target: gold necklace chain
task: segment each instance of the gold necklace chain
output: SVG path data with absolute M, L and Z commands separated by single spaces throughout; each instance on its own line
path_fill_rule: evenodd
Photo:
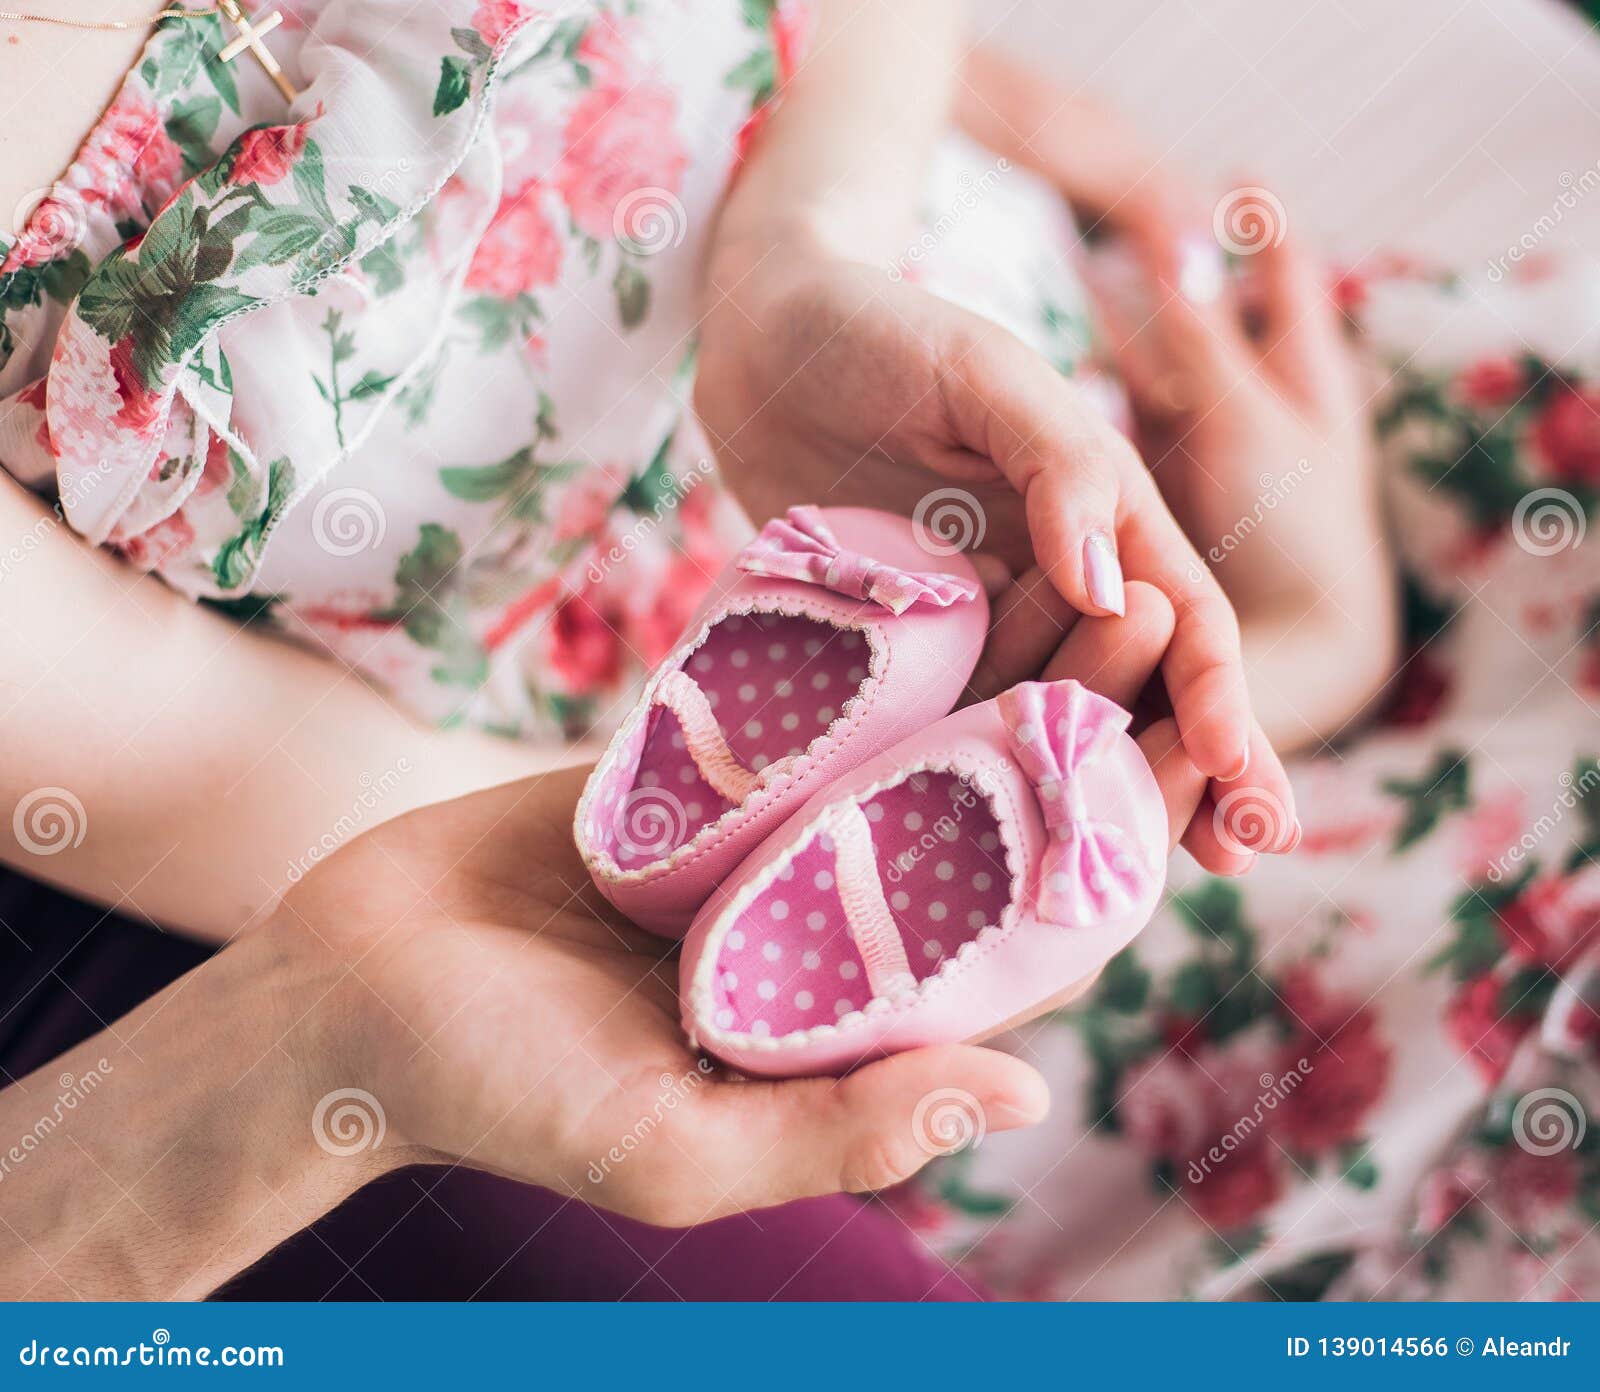
M 157 21 L 167 18 L 197 19 L 221 14 L 220 8 L 202 9 L 166 8 L 144 21 L 88 21 L 24 12 L 0 10 L 0 22 L 35 22 L 51 24 L 78 30 L 95 31 L 125 31 L 153 26 Z

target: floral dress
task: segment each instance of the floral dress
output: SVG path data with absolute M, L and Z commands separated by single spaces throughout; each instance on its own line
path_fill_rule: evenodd
M 302 94 L 290 107 L 249 59 L 216 61 L 227 38 L 218 19 L 165 19 L 71 168 L 0 252 L 0 461 L 80 532 L 189 595 L 328 650 L 430 719 L 555 740 L 602 723 L 671 640 L 742 532 L 682 411 L 692 363 L 694 276 L 716 205 L 803 35 L 803 13 L 775 0 L 525 5 L 519 0 L 301 0 L 269 43 Z
M 1405 578 L 1410 647 L 1395 698 L 1377 725 L 1291 768 L 1305 836 L 1293 856 L 1263 859 L 1243 880 L 1208 879 L 1179 857 L 1163 910 L 1081 1003 L 1019 1030 L 1011 1045 L 1051 1078 L 1056 1110 L 1034 1131 L 997 1136 L 941 1162 L 889 1201 L 935 1248 L 1004 1295 L 1035 1298 L 1600 1298 L 1600 688 L 1600 336 L 1600 276 L 1532 265 L 1510 281 L 1478 269 L 1451 277 L 1392 261 L 1343 278 L 1337 291 L 1368 337 L 1382 384 L 1376 412 L 1389 510 Z

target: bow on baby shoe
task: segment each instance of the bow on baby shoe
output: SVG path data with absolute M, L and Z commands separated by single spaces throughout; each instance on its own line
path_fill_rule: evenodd
M 941 608 L 977 596 L 975 583 L 943 574 L 905 571 L 842 548 L 815 506 L 790 507 L 784 518 L 770 520 L 736 559 L 737 568 L 747 573 L 815 583 L 844 596 L 878 604 L 898 616 L 914 604 L 925 601 Z
M 1072 681 L 1020 683 L 997 698 L 997 706 L 1021 770 L 1035 791 L 1050 838 L 1042 859 L 1038 896 L 1038 918 L 1062 925 L 1086 924 L 1132 908 L 1146 891 L 1151 873 L 1137 844 L 1122 827 L 1089 815 L 1078 774 L 1110 749 L 1132 718 L 1120 706 Z

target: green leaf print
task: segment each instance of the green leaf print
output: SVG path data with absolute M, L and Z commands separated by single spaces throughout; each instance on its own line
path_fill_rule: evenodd
M 456 44 L 467 56 L 480 62 L 487 62 L 492 56 L 492 49 L 476 29 L 469 27 L 453 27 L 450 32 Z
M 1397 853 L 1405 851 L 1433 832 L 1448 813 L 1467 809 L 1471 804 L 1469 758 L 1462 750 L 1447 749 L 1440 752 L 1428 770 L 1415 780 L 1387 779 L 1381 785 L 1383 791 L 1404 801 L 1408 811 L 1397 834 L 1394 849 Z
M 1095 1002 L 1118 1014 L 1133 1015 L 1144 1009 L 1150 993 L 1151 979 L 1150 972 L 1139 963 L 1134 949 L 1130 947 L 1119 953 L 1106 964 L 1095 990 Z
M 758 105 L 770 98 L 776 88 L 776 59 L 773 49 L 766 44 L 754 51 L 727 73 L 724 84 L 731 88 L 750 91 L 752 105 Z
M 668 465 L 669 453 L 676 434 L 675 430 L 669 432 L 658 446 L 650 461 L 641 473 L 630 479 L 620 499 L 621 503 L 640 516 L 659 517 L 677 498 L 679 486 Z
M 455 466 L 443 468 L 439 471 L 440 483 L 453 496 L 467 502 L 480 503 L 491 501 L 508 492 L 532 464 L 532 451 L 526 448 L 497 463 L 483 466 Z
M 471 63 L 462 57 L 450 55 L 441 59 L 441 71 L 433 106 L 433 114 L 438 117 L 450 114 L 465 104 L 471 94 Z
M 230 449 L 235 475 L 227 497 L 230 505 L 243 524 L 241 531 L 223 543 L 212 561 L 212 572 L 218 586 L 229 591 L 248 583 L 258 563 L 260 543 L 282 512 L 293 490 L 294 472 L 289 460 L 284 456 L 269 463 L 266 504 L 257 510 L 259 486 L 238 455 Z
M 469 630 L 465 605 L 448 587 L 465 553 L 458 534 L 433 522 L 421 526 L 416 546 L 402 557 L 395 572 L 397 604 L 380 617 L 400 622 L 413 641 L 438 653 L 440 660 L 432 670 L 433 679 L 444 684 L 477 687 L 488 677 L 487 656 Z
M 1340 1177 L 1343 1181 L 1360 1190 L 1370 1190 L 1376 1187 L 1379 1181 L 1379 1171 L 1368 1142 L 1358 1141 L 1347 1145 L 1339 1152 Z
M 942 1160 L 934 1170 L 935 1191 L 939 1199 L 948 1206 L 967 1216 L 991 1219 L 1002 1217 L 1015 1207 L 1016 1200 L 1001 1194 L 982 1191 L 972 1186 L 970 1178 L 973 1150 L 962 1150 Z
M 1498 925 L 1498 913 L 1518 897 L 1537 874 L 1538 862 L 1530 861 L 1516 878 L 1495 883 L 1487 882 L 1463 891 L 1452 904 L 1448 918 L 1455 931 L 1453 939 L 1426 964 L 1426 971 L 1448 968 L 1456 980 L 1465 981 L 1480 975 L 1497 964 L 1506 951 L 1506 940 Z
M 647 278 L 631 261 L 625 260 L 618 266 L 613 279 L 613 288 L 616 298 L 620 320 L 624 330 L 636 328 L 647 317 L 650 300 L 650 287 Z
M 168 114 L 164 123 L 167 135 L 182 152 L 187 172 L 191 174 L 210 165 L 214 158 L 212 143 L 221 114 L 222 103 L 216 96 L 191 98 L 175 104 Z

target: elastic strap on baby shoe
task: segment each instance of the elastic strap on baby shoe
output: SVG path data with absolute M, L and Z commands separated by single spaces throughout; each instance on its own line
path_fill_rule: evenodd
M 759 776 L 742 764 L 727 743 L 705 693 L 697 683 L 682 670 L 675 670 L 662 675 L 655 689 L 653 701 L 671 711 L 682 730 L 687 751 L 706 783 L 724 798 L 736 804 L 742 803 L 759 784 Z
M 858 804 L 848 797 L 829 808 L 825 827 L 835 846 L 837 888 L 851 936 L 862 957 L 869 986 L 876 997 L 889 996 L 916 985 L 900 933 L 886 901 L 877 867 L 870 824 Z

